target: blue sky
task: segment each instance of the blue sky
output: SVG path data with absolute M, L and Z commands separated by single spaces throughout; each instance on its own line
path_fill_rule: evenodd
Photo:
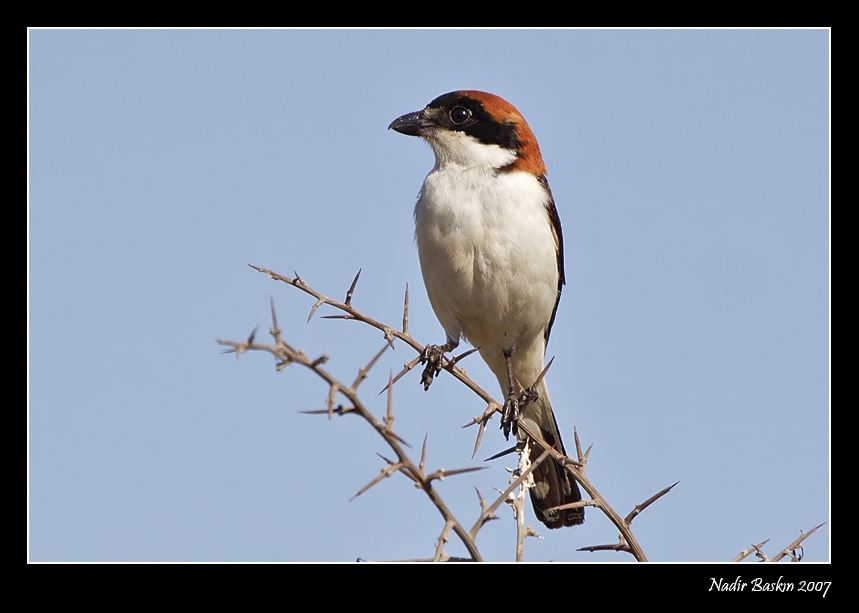
M 348 382 L 384 343 L 381 333 L 355 322 L 306 318 L 314 300 L 247 267 L 249 263 L 300 276 L 317 289 L 341 300 L 359 267 L 362 271 L 353 306 L 397 327 L 406 283 L 411 292 L 410 331 L 422 344 L 444 340 L 423 290 L 413 235 L 412 205 L 433 158 L 427 145 L 385 129 L 391 120 L 453 89 L 483 89 L 516 104 L 539 139 L 564 231 L 567 281 L 547 353 L 556 359 L 547 378 L 560 427 L 571 448 L 574 425 L 585 445 L 593 443 L 587 475 L 621 515 L 675 480 L 678 487 L 633 521 L 633 530 L 651 561 L 724 561 L 767 537 L 772 555 L 804 531 L 830 519 L 830 34 L 828 30 L 29 30 L 28 273 L 29 559 L 33 561 L 323 561 L 383 560 L 430 557 L 444 522 L 408 479 L 397 474 L 350 503 L 350 498 L 382 469 L 385 444 L 359 419 L 312 417 L 298 412 L 324 407 L 327 387 L 296 365 L 278 373 L 268 354 L 224 355 L 215 338 L 243 340 L 256 326 L 265 341 L 272 298 L 287 341 L 313 355 L 328 354 L 330 371 Z M 505 485 L 511 459 L 482 462 L 507 446 L 494 421 L 472 461 L 475 430 L 460 427 L 485 408 L 478 399 L 445 374 L 424 394 L 415 371 L 395 386 L 396 431 L 418 451 L 426 435 L 429 468 L 489 465 L 485 471 L 447 479 L 437 488 L 462 523 L 470 526 L 479 512 L 475 487 L 487 498 Z M 628 561 L 626 554 L 577 552 L 578 547 L 617 541 L 614 526 L 592 509 L 584 526 L 549 533 L 525 543 L 527 561 Z M 506 507 L 477 539 L 486 560 L 511 561 L 515 546 L 514 521 Z M 400 344 L 382 358 L 363 387 L 364 401 L 382 416 L 386 398 L 375 394 L 415 354 Z M 805 542 L 806 561 L 830 560 L 829 524 Z M 476 355 L 462 364 L 492 394 L 495 381 Z M 465 552 L 452 540 L 450 554 Z

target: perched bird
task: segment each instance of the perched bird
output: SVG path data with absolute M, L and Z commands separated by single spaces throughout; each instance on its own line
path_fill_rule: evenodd
M 560 220 L 545 176 L 546 170 L 535 135 L 517 109 L 506 100 L 487 92 L 464 90 L 440 95 L 420 111 L 402 115 L 388 127 L 405 135 L 422 137 L 432 148 L 436 163 L 424 180 L 415 208 L 416 238 L 423 279 L 433 309 L 446 334 L 446 344 L 429 347 L 425 356 L 430 362 L 422 380 L 427 388 L 432 380 L 433 361 L 439 364 L 444 352 L 454 350 L 462 337 L 476 348 L 498 380 L 506 399 L 502 427 L 524 437 L 515 424 L 522 419 L 553 448 L 565 454 L 543 374 L 546 346 L 564 283 L 563 243 Z M 529 490 L 537 518 L 551 529 L 583 523 L 584 507 L 551 512 L 550 508 L 582 499 L 577 483 L 555 462 L 548 458 L 534 472 L 535 486 Z M 531 449 L 532 460 L 540 454 L 539 449 Z M 526 388 L 522 396 L 517 383 Z M 522 402 L 529 395 L 536 400 Z

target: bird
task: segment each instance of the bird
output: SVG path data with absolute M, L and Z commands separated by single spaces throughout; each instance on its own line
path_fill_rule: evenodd
M 506 437 L 512 428 L 520 442 L 527 438 L 517 426 L 522 420 L 560 453 L 566 454 L 549 397 L 544 368 L 546 348 L 565 280 L 562 229 L 537 139 L 521 113 L 509 101 L 491 93 L 474 90 L 457 90 L 438 96 L 421 110 L 400 116 L 388 126 L 398 133 L 422 138 L 434 152 L 435 164 L 424 180 L 414 209 L 415 235 L 423 280 L 430 304 L 447 337 L 445 344 L 428 346 L 423 356 L 429 361 L 421 381 L 427 389 L 444 353 L 453 351 L 463 338 L 476 348 L 506 394 L 502 423 Z M 534 485 L 529 491 L 536 517 L 551 530 L 584 522 L 584 507 L 556 510 L 552 508 L 582 500 L 577 482 L 550 457 L 534 469 Z M 530 450 L 532 461 L 540 455 L 538 447 Z

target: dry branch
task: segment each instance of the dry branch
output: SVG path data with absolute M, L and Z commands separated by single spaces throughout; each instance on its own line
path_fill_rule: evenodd
M 522 545 L 525 536 L 539 536 L 523 520 L 523 504 L 531 473 L 543 461 L 559 462 L 591 498 L 556 509 L 578 506 L 594 506 L 607 516 L 620 532 L 619 543 L 585 547 L 579 550 L 593 551 L 606 550 L 627 551 L 639 561 L 648 560 L 629 527 L 633 519 L 658 499 L 668 493 L 676 484 L 671 485 L 635 507 L 625 518 L 621 518 L 604 499 L 585 475 L 590 447 L 583 454 L 577 431 L 575 432 L 576 458 L 563 455 L 549 445 L 522 420 L 517 423 L 518 430 L 527 436 L 525 446 L 534 445 L 542 452 L 537 460 L 528 463 L 528 449 L 515 448 L 525 460 L 514 473 L 511 484 L 489 505 L 477 491 L 480 513 L 469 531 L 457 520 L 433 487 L 432 481 L 484 469 L 480 467 L 448 470 L 440 469 L 426 474 L 427 439 L 423 444 L 419 464 L 415 464 L 402 447 L 407 445 L 394 431 L 393 385 L 419 363 L 428 361 L 428 351 L 433 350 L 434 368 L 445 370 L 479 397 L 488 408 L 464 427 L 479 425 L 474 448 L 476 454 L 489 421 L 495 413 L 502 414 L 502 405 L 458 368 L 457 363 L 478 350 L 474 349 L 448 359 L 436 346 L 423 346 L 409 334 L 409 293 L 406 285 L 403 307 L 402 331 L 397 330 L 358 311 L 351 304 L 360 274 L 359 270 L 346 293 L 345 302 L 337 301 L 312 288 L 297 274 L 292 278 L 281 275 L 269 269 L 250 265 L 256 270 L 298 289 L 316 299 L 307 318 L 309 322 L 320 306 L 328 305 L 342 313 L 322 318 L 354 319 L 381 331 L 386 345 L 359 371 L 353 383 L 347 386 L 333 377 L 323 366 L 328 358 L 324 355 L 313 359 L 288 344 L 281 336 L 273 301 L 271 307 L 273 344 L 256 343 L 255 329 L 245 342 L 217 340 L 238 356 L 252 350 L 268 352 L 274 356 L 278 371 L 292 364 L 299 364 L 311 370 L 327 384 L 326 410 L 303 411 L 309 414 L 326 414 L 330 418 L 347 414 L 358 415 L 373 427 L 395 454 L 396 460 L 379 455 L 386 463 L 378 475 L 359 490 L 352 499 L 361 495 L 383 480 L 397 473 L 403 474 L 428 496 L 443 518 L 444 524 L 436 545 L 433 561 L 463 560 L 449 556 L 444 547 L 453 532 L 465 547 L 472 562 L 483 560 L 475 542 L 478 532 L 487 522 L 497 518 L 495 511 L 502 502 L 510 502 L 517 519 L 517 561 L 522 559 Z M 389 384 L 381 392 L 388 392 L 385 418 L 381 422 L 373 416 L 357 395 L 358 388 L 393 341 L 398 339 L 416 351 L 417 357 L 406 364 L 396 376 L 389 372 Z M 797 559 L 795 552 L 805 538 L 816 530 L 817 526 L 780 552 L 774 560 L 787 556 Z M 762 555 L 759 545 L 741 553 L 738 560 L 755 551 Z M 524 404 L 534 399 L 526 395 L 521 399 Z M 551 360 L 540 376 L 544 376 L 551 364 Z M 344 398 L 344 403 L 337 403 L 338 396 Z M 512 495 L 519 487 L 519 496 Z
M 766 540 L 740 552 L 731 562 L 739 562 L 754 552 L 759 559 L 764 562 L 779 562 L 783 557 L 788 557 L 794 562 L 798 562 L 803 558 L 802 545 L 803 541 L 826 523 L 824 521 L 807 532 L 800 531 L 800 536 L 790 544 L 779 552 L 775 557 L 770 558 L 763 552 L 762 547 L 771 539 Z M 796 552 L 799 548 L 799 553 Z
M 426 493 L 445 520 L 445 527 L 438 541 L 434 560 L 448 559 L 442 549 L 451 531 L 461 540 L 473 560 L 478 561 L 482 559 L 475 543 L 476 536 L 484 524 L 495 517 L 495 511 L 500 504 L 507 501 L 516 488 L 520 488 L 520 501 L 524 501 L 524 494 L 531 472 L 543 461 L 559 461 L 593 498 L 576 504 L 596 506 L 606 514 L 621 531 L 624 548 L 639 560 L 647 560 L 630 530 L 628 521 L 621 520 L 587 479 L 584 470 L 587 454 L 582 456 L 577 436 L 578 461 L 562 455 L 547 444 L 523 422 L 517 425 L 543 453 L 527 467 L 520 467 L 511 485 L 488 507 L 480 496 L 481 512 L 471 530 L 465 530 L 453 515 L 432 486 L 432 481 L 485 468 L 439 469 L 429 474 L 425 473 L 427 441 L 422 446 L 421 459 L 417 467 L 403 449 L 404 442 L 393 430 L 394 423 L 392 393 L 394 383 L 421 361 L 426 359 L 428 348 L 415 341 L 408 332 L 408 288 L 404 301 L 403 331 L 398 331 L 356 310 L 351 303 L 360 272 L 355 276 L 343 302 L 332 299 L 311 287 L 296 273 L 293 279 L 264 268 L 251 266 L 273 279 L 289 284 L 312 296 L 315 300 L 308 321 L 323 304 L 333 307 L 344 314 L 323 317 L 354 319 L 383 332 L 387 344 L 359 372 L 351 387 L 344 385 L 322 367 L 328 359 L 326 355 L 311 360 L 303 351 L 297 350 L 282 339 L 273 302 L 271 306 L 273 344 L 256 343 L 255 332 L 244 342 L 217 340 L 221 344 L 229 346 L 237 355 L 252 350 L 269 352 L 275 357 L 279 371 L 291 364 L 301 364 L 314 372 L 329 385 L 325 410 L 304 412 L 311 414 L 327 414 L 329 419 L 336 415 L 355 414 L 365 419 L 383 438 L 396 455 L 396 461 L 381 456 L 387 464 L 378 475 L 356 493 L 354 499 L 394 473 L 402 473 Z M 377 420 L 368 410 L 357 395 L 358 387 L 387 348 L 392 346 L 396 338 L 418 352 L 418 358 L 406 364 L 397 376 L 391 377 L 384 391 L 388 391 L 387 411 L 383 422 Z M 482 399 L 488 405 L 483 414 L 467 425 L 480 425 L 474 450 L 476 454 L 487 423 L 495 412 L 502 412 L 502 405 L 457 367 L 457 363 L 477 350 L 473 349 L 448 359 L 442 352 L 437 363 Z M 537 534 L 529 527 L 524 527 L 522 508 L 514 505 L 517 521 L 517 560 L 521 559 L 524 536 Z M 347 402 L 341 405 L 336 402 L 338 396 L 346 397 Z M 551 360 L 541 375 L 549 369 Z

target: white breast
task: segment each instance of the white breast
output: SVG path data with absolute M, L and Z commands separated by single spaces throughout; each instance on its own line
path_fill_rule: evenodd
M 448 337 L 454 339 L 464 336 L 471 344 L 494 353 L 514 348 L 521 342 L 532 343 L 544 334 L 556 303 L 558 287 L 557 246 L 546 206 L 549 196 L 542 184 L 533 175 L 524 172 L 500 173 L 488 169 L 436 168 L 426 178 L 415 210 L 416 236 L 423 276 L 431 304 Z

